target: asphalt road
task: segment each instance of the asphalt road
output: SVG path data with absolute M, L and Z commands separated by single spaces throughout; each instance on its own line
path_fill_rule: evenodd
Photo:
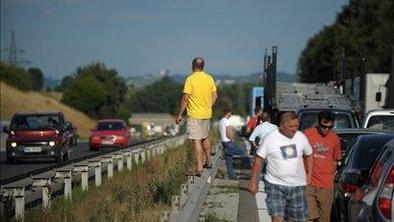
M 32 172 L 39 170 L 43 168 L 47 168 L 58 164 L 57 162 L 50 160 L 24 160 L 23 162 L 13 163 L 7 163 L 5 149 L 0 151 L 0 181 L 4 182 L 3 181 L 13 177 L 27 173 L 29 175 L 34 173 Z M 100 149 L 100 151 L 90 151 L 88 142 L 78 142 L 79 145 L 70 147 L 71 149 L 71 161 L 75 159 L 80 159 L 86 156 L 91 155 L 97 153 L 102 153 L 111 150 L 111 148 Z M 141 141 L 133 141 L 132 145 L 139 142 Z

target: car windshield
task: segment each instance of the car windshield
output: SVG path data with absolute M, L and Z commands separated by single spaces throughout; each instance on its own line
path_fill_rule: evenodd
M 52 129 L 58 129 L 60 126 L 60 120 L 59 115 L 19 115 L 14 118 L 11 127 L 12 130 L 33 130 Z
M 98 122 L 96 129 L 100 131 L 103 130 L 120 130 L 125 128 L 123 123 L 121 122 L 100 122 L 99 124 Z
M 393 115 L 389 116 L 377 115 L 371 117 L 368 122 L 367 128 L 381 129 L 385 130 L 394 131 L 394 117 Z
M 318 112 L 305 112 L 304 114 L 303 112 L 299 120 L 300 121 L 299 125 L 299 129 L 302 130 L 317 125 L 317 118 Z M 335 113 L 335 127 L 333 128 L 350 128 L 354 125 L 351 122 L 351 118 L 348 114 L 344 113 Z
M 357 143 L 357 150 L 355 153 L 355 162 L 360 169 L 369 169 L 376 158 L 382 149 L 383 147 L 389 140 L 394 138 L 393 136 L 381 136 L 383 137 L 373 138 L 368 137 L 362 138 Z

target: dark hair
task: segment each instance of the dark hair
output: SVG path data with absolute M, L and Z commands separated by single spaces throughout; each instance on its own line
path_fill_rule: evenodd
M 319 111 L 318 118 L 318 123 L 320 123 L 323 119 L 329 121 L 335 121 L 335 114 L 329 110 L 324 110 L 320 112 Z
M 254 113 L 257 114 L 258 112 L 262 110 L 261 106 L 256 106 L 254 109 Z
M 192 63 L 192 67 L 193 71 L 195 69 L 203 69 L 204 67 L 204 63 L 205 65 L 204 59 L 200 57 L 197 57 L 193 59 Z
M 232 112 L 232 109 L 230 108 L 224 108 L 223 110 L 223 114 L 227 114 L 228 112 Z

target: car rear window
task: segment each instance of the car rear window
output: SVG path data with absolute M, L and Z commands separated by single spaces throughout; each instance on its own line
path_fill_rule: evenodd
M 58 129 L 60 126 L 60 116 L 55 114 L 53 115 L 19 115 L 15 117 L 14 118 L 11 125 L 11 129 L 14 130 L 30 130 L 51 129 Z
M 390 139 L 394 138 L 394 136 L 380 136 L 382 137 L 377 137 L 372 139 L 367 137 L 362 137 L 357 143 L 357 149 L 355 153 L 354 159 L 356 160 L 355 162 L 359 169 L 369 169 L 372 165 L 373 162 L 379 154 L 383 147 Z
M 98 123 L 98 124 L 96 128 L 98 130 L 120 130 L 125 128 L 124 124 L 121 122 L 102 122 Z
M 382 129 L 387 130 L 394 131 L 394 116 L 381 116 L 377 115 L 370 117 L 370 118 L 367 125 L 367 128 Z
M 304 114 L 303 112 L 300 118 L 299 129 L 302 130 L 317 125 L 317 120 L 318 112 L 305 112 Z M 351 120 L 351 118 L 348 114 L 344 113 L 335 113 L 335 128 L 349 128 L 353 127 Z

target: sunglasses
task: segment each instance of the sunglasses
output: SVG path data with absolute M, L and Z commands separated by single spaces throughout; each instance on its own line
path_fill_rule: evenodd
M 330 125 L 328 126 L 321 123 L 319 123 L 320 128 L 325 129 L 331 129 L 335 126 L 334 125 Z

